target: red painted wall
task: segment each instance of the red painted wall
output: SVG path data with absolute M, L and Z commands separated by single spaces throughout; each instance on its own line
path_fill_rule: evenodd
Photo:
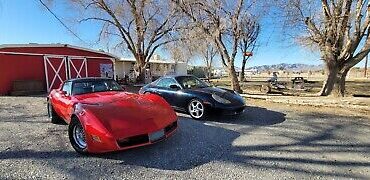
M 8 95 L 12 90 L 13 81 L 18 80 L 39 80 L 43 82 L 45 91 L 46 91 L 46 87 L 45 72 L 44 65 L 43 56 L 16 55 L 4 54 L 0 53 L 0 95 Z M 34 48 L 27 47 L 23 48 L 4 48 L 0 49 L 1 52 L 17 52 L 26 53 L 49 54 L 61 55 L 80 56 L 107 57 L 112 58 L 106 55 L 64 47 L 48 48 Z M 113 64 L 111 60 L 106 59 L 87 58 L 88 66 L 88 77 L 100 77 L 100 64 L 106 64 L 108 63 Z
M 111 60 L 105 59 L 87 59 L 88 64 L 87 68 L 88 66 L 88 76 L 91 77 L 101 77 L 100 70 L 100 64 L 113 64 Z
M 41 56 L 34 56 L 12 55 L 8 55 L 0 54 L 0 95 L 4 95 L 9 94 L 12 89 L 13 81 L 16 80 L 39 80 L 46 83 L 45 79 L 43 57 Z M 46 89 L 46 84 L 45 87 Z

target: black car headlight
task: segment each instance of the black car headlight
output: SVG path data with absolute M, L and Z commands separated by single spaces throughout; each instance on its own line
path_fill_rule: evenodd
M 216 101 L 223 104 L 230 104 L 231 102 L 230 101 L 219 96 L 215 94 L 212 94 L 212 98 Z
M 236 91 L 233 92 L 238 96 L 239 96 L 242 101 L 243 104 L 247 104 L 245 103 L 245 99 Z

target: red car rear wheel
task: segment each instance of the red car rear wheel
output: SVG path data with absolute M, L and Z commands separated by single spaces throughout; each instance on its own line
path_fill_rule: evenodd
M 63 124 L 64 122 L 56 113 L 51 103 L 50 102 L 49 100 L 47 104 L 48 116 L 49 118 L 53 124 Z

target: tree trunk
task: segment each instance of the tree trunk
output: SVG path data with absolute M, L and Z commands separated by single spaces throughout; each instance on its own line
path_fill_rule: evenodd
M 211 78 L 211 69 L 210 68 L 206 68 L 206 78 L 209 79 Z
M 207 79 L 210 79 L 211 70 L 209 66 L 208 67 L 208 63 L 207 65 L 204 69 L 205 73 L 204 71 L 204 74 Z
M 138 73 L 136 78 L 136 82 L 139 83 L 144 83 L 145 81 L 145 71 L 146 67 L 145 66 L 145 57 L 142 55 L 137 55 L 136 64 L 137 68 L 136 66 L 136 72 Z
M 325 81 L 321 90 L 320 93 L 321 96 L 327 96 L 329 95 L 337 97 L 344 97 L 346 93 L 345 90 L 345 83 L 346 77 L 348 73 L 349 69 L 347 68 L 339 69 L 338 67 L 334 66 L 335 67 L 330 67 L 326 70 L 328 70 L 328 75 L 326 81 Z
M 231 79 L 231 85 L 234 91 L 239 92 L 237 93 L 242 93 L 242 90 L 241 90 L 237 75 L 235 69 L 236 68 L 232 65 L 231 64 L 228 68 L 229 72 L 229 76 Z
M 139 67 L 138 70 L 138 75 L 136 79 L 137 79 L 137 83 L 144 83 L 145 81 L 145 68 L 143 67 Z
M 345 87 L 346 77 L 348 73 L 349 69 L 345 69 L 341 71 L 337 74 L 337 80 L 335 84 L 334 85 L 334 92 L 331 94 L 338 97 L 344 97 L 346 94 Z
M 244 82 L 245 78 L 245 72 L 246 58 L 244 57 L 242 62 L 242 66 L 241 71 L 239 75 L 239 82 Z

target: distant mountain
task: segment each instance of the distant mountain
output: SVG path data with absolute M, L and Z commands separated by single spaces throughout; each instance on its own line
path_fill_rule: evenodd
M 280 71 L 278 70 L 287 71 L 297 72 L 300 71 L 310 71 L 308 70 L 315 71 L 322 70 L 324 66 L 320 65 L 316 65 L 298 64 L 294 64 L 280 63 L 282 64 L 270 65 L 264 65 L 247 68 L 249 70 L 253 70 L 261 72 L 266 71 Z

